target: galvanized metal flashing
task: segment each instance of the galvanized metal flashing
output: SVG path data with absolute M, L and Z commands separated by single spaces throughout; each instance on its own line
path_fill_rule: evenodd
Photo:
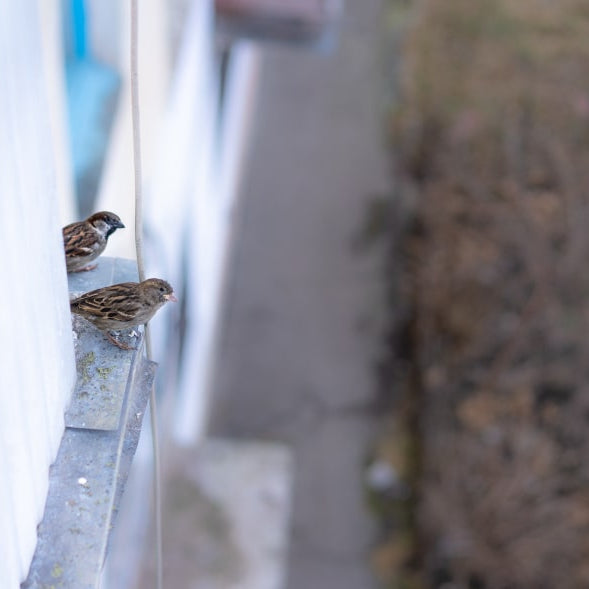
M 68 409 L 65 415 L 65 427 L 107 430 L 118 430 L 123 401 L 132 372 L 131 367 L 137 360 L 140 351 L 122 350 L 112 345 L 100 331 L 83 319 L 73 315 L 73 323 L 76 363 L 78 375 L 74 392 Z M 94 289 L 117 283 L 137 280 L 136 264 L 129 260 L 110 258 L 100 258 L 96 270 L 68 275 L 70 292 L 73 297 Z
M 109 537 L 139 439 L 142 421 L 157 365 L 143 357 L 143 334 L 137 336 L 137 350 L 128 352 L 120 350 L 104 339 L 100 333 L 89 326 L 77 332 L 76 353 L 78 376 L 77 392 L 89 392 L 74 398 L 68 412 L 69 417 L 57 457 L 49 472 L 49 490 L 43 519 L 38 528 L 38 542 L 27 580 L 21 585 L 21 589 L 93 589 L 99 587 Z M 135 267 L 131 261 L 100 258 L 100 270 L 70 277 L 70 288 L 81 292 L 116 282 L 136 280 Z

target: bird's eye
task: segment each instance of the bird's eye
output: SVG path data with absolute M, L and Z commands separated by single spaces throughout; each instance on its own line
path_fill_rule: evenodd
M 165 289 L 162 287 L 161 288 L 160 286 L 159 291 L 163 293 Z

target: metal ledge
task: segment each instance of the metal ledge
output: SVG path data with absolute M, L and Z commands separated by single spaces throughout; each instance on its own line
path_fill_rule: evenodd
M 38 542 L 27 580 L 21 585 L 21 589 L 93 589 L 98 587 L 111 531 L 139 438 L 143 416 L 155 373 L 155 363 L 146 361 L 142 354 L 143 334 L 138 335 L 136 351 L 123 351 L 110 344 L 100 333 L 89 326 L 82 326 L 75 320 L 76 356 L 78 375 L 76 389 L 66 420 L 67 425 L 57 457 L 49 472 L 49 490 L 43 519 L 38 529 Z M 78 293 L 121 281 L 136 280 L 135 264 L 131 261 L 101 257 L 97 271 L 70 276 L 70 293 Z

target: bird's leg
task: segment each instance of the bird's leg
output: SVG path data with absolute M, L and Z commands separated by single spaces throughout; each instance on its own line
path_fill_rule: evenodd
M 93 270 L 97 267 L 98 264 L 91 264 L 93 265 L 88 265 L 79 269 L 73 271 L 73 273 L 85 272 Z
M 135 350 L 137 349 L 133 347 L 123 343 L 119 341 L 112 335 L 108 331 L 104 331 L 105 334 L 111 343 L 112 343 L 121 349 L 126 350 Z

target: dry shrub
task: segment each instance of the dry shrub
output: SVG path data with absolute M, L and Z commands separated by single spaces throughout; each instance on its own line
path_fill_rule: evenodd
M 407 296 L 413 302 L 413 361 L 419 369 L 420 433 L 423 451 L 418 504 L 419 561 L 426 587 L 560 589 L 589 587 L 589 438 L 587 431 L 589 416 L 589 58 L 589 3 L 581 0 L 422 0 L 415 2 L 415 20 L 406 40 L 400 102 L 394 117 L 395 152 L 405 195 L 417 193 L 413 231 L 405 242 Z

